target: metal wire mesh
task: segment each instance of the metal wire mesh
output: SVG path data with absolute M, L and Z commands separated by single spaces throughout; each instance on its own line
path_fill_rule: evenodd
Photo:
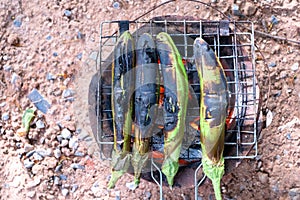
M 106 21 L 101 23 L 100 28 L 100 62 L 97 67 L 99 79 L 98 88 L 96 94 L 96 100 L 97 130 L 95 135 L 101 152 L 101 159 L 109 159 L 109 154 L 103 153 L 109 145 L 112 149 L 113 141 L 112 127 L 108 124 L 112 124 L 112 116 L 111 109 L 108 105 L 111 97 L 111 74 L 112 52 L 118 37 L 125 27 L 137 38 L 141 33 L 146 32 L 150 33 L 154 38 L 161 31 L 167 32 L 173 39 L 182 57 L 186 62 L 186 67 L 187 73 L 192 73 L 196 71 L 189 63 L 194 63 L 193 52 L 193 42 L 195 38 L 202 37 L 212 48 L 220 59 L 226 73 L 230 99 L 229 109 L 231 113 L 228 117 L 228 128 L 226 132 L 225 143 L 225 150 L 229 149 L 225 154 L 225 159 L 236 159 L 253 158 L 257 156 L 257 128 L 258 104 L 258 89 L 255 76 L 254 32 L 252 23 L 247 21 L 234 22 L 224 21 L 215 21 L 181 20 L 173 19 L 168 18 L 158 18 L 148 21 Z M 200 151 L 199 131 L 197 137 L 192 143 L 193 149 L 188 148 L 186 152 L 181 154 L 181 159 L 188 161 L 195 160 L 201 160 L 201 154 L 194 154 L 195 146 Z M 162 194 L 161 172 L 154 159 L 151 159 L 154 167 L 160 172 L 160 176 L 159 180 L 154 179 L 159 186 Z M 200 85 L 196 83 L 189 83 L 196 95 L 200 95 L 196 88 Z M 152 140 L 152 146 L 161 145 L 159 138 Z M 195 190 L 198 190 L 199 184 L 195 182 Z M 187 116 L 193 118 L 198 116 Z

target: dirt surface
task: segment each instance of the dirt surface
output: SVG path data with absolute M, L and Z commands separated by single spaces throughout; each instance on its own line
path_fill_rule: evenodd
M 88 87 L 92 76 L 96 71 L 96 62 L 99 44 L 99 25 L 101 21 L 126 19 L 134 20 L 151 8 L 167 1 L 110 1 L 82 0 L 72 1 L 58 0 L 54 1 L 26 0 L 21 1 L 2 0 L 0 4 L 0 145 L 0 175 L 0 199 L 159 199 L 159 191 L 156 184 L 143 180 L 135 191 L 131 191 L 125 184 L 132 181 L 132 175 L 124 175 L 113 190 L 105 188 L 110 176 L 109 163 L 100 160 L 96 143 L 92 136 L 88 114 Z M 299 1 L 293 0 L 272 1 L 272 0 L 248 2 L 244 1 L 205 1 L 235 20 L 250 20 L 254 22 L 255 30 L 267 33 L 273 37 L 279 36 L 298 41 L 298 45 L 292 42 L 277 40 L 255 33 L 255 43 L 265 57 L 267 66 L 264 65 L 261 54 L 256 50 L 256 62 L 257 78 L 261 89 L 263 120 L 267 122 L 258 139 L 258 156 L 254 159 L 244 159 L 222 179 L 222 193 L 224 199 L 300 199 L 300 116 L 299 112 L 300 84 L 299 78 L 300 50 L 300 24 Z M 173 14 L 184 16 L 191 16 L 197 19 L 225 19 L 224 16 L 202 4 L 184 1 L 177 1 L 159 8 L 145 16 L 146 20 L 156 16 Z M 175 187 L 171 190 L 164 186 L 164 199 L 194 199 L 194 189 Z M 22 126 L 22 114 L 29 108 L 36 108 L 34 103 L 39 106 L 27 135 Z M 214 199 L 212 185 L 208 179 L 199 187 L 199 199 Z M 30 101 L 30 95 L 38 91 L 45 99 L 38 98 Z M 272 14 L 279 21 L 269 28 Z M 233 4 L 240 7 L 233 13 Z M 45 114 L 41 109 L 46 109 Z

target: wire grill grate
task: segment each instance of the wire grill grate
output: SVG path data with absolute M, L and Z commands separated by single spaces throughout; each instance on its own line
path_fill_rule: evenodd
M 202 37 L 214 50 L 216 54 L 220 59 L 226 73 L 230 99 L 230 109 L 232 113 L 228 118 L 229 126 L 226 132 L 225 150 L 229 149 L 225 154 L 225 159 L 234 159 L 255 158 L 257 155 L 257 124 L 259 108 L 259 94 L 255 76 L 255 64 L 254 31 L 252 22 L 246 21 L 235 22 L 227 21 L 205 21 L 177 19 L 176 17 L 158 17 L 148 21 L 106 21 L 101 23 L 100 28 L 100 44 L 99 48 L 100 61 L 97 68 L 99 78 L 96 94 L 96 102 L 97 130 L 95 134 L 100 150 L 101 159 L 109 159 L 109 153 L 104 153 L 107 146 L 112 150 L 113 140 L 113 136 L 111 128 L 112 116 L 111 109 L 108 105 L 111 97 L 111 75 L 112 51 L 119 35 L 124 29 L 128 29 L 136 39 L 144 32 L 150 33 L 154 38 L 158 33 L 163 31 L 168 33 L 173 39 L 182 57 L 186 62 L 185 66 L 188 74 L 196 71 L 192 65 L 194 60 L 193 55 L 193 42 L 195 38 Z M 189 161 L 197 159 L 201 161 L 201 154 L 196 155 L 188 148 L 186 152 L 181 154 L 181 159 Z M 152 157 L 152 164 L 160 174 L 159 180 L 153 179 L 159 185 L 162 193 L 162 182 L 160 169 L 156 164 Z M 190 85 L 194 90 L 196 96 L 200 94 L 196 91 L 199 84 L 191 82 Z M 200 146 L 199 132 L 197 137 L 194 141 L 193 145 Z M 195 171 L 195 190 L 198 190 L 199 184 L 196 177 L 196 173 L 199 168 Z M 160 141 L 158 138 L 152 140 L 152 146 L 159 145 Z M 189 118 L 196 118 L 192 114 Z

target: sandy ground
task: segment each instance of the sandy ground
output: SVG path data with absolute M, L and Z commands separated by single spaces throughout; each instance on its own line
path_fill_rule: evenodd
M 96 143 L 92 136 L 88 114 L 88 88 L 92 75 L 97 71 L 95 66 L 99 45 L 99 26 L 102 21 L 113 20 L 134 20 L 151 8 L 167 1 L 110 1 L 78 0 L 74 1 L 60 0 L 52 1 L 30 0 L 2 0 L 0 4 L 0 155 L 0 199 L 159 199 L 159 190 L 155 183 L 142 180 L 138 189 L 131 191 L 124 185 L 132 180 L 132 175 L 124 175 L 113 190 L 105 188 L 110 176 L 109 163 L 100 160 Z M 277 36 L 298 41 L 298 44 L 281 40 L 277 40 L 255 33 L 255 42 L 265 57 L 267 66 L 265 66 L 258 51 L 256 57 L 257 77 L 261 91 L 263 117 L 271 124 L 263 129 L 258 140 L 258 155 L 256 159 L 246 159 L 241 161 L 238 167 L 225 175 L 222 181 L 222 191 L 224 199 L 300 199 L 300 121 L 299 106 L 300 90 L 299 83 L 300 45 L 300 25 L 299 0 L 266 1 L 255 1 L 251 3 L 218 0 L 220 1 L 205 1 L 236 20 L 252 20 L 257 31 L 268 32 L 268 25 L 273 14 L 278 21 L 269 32 L 272 37 Z M 171 14 L 194 17 L 198 19 L 225 19 L 222 15 L 200 4 L 184 1 L 178 1 L 159 8 L 145 16 L 146 21 L 152 17 Z M 22 116 L 25 110 L 36 107 L 27 95 L 33 93 L 35 88 L 45 99 L 41 103 L 48 108 L 47 114 L 37 109 L 28 134 L 24 133 L 22 126 Z M 194 190 L 176 187 L 172 190 L 164 186 L 164 199 L 194 199 Z M 211 184 L 207 179 L 199 190 L 200 199 L 214 199 Z M 232 7 L 234 3 L 239 6 L 240 16 L 233 15 Z M 52 106 L 47 107 L 46 101 Z

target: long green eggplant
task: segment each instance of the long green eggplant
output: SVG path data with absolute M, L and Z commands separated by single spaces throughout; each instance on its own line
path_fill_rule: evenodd
M 164 132 L 165 136 L 164 143 L 164 159 L 162 167 L 162 171 L 165 175 L 167 179 L 169 185 L 172 186 L 174 178 L 178 170 L 179 166 L 178 161 L 180 154 L 181 147 L 184 135 L 185 125 L 185 121 L 188 98 L 188 80 L 185 68 L 183 64 L 182 59 L 179 52 L 172 39 L 167 33 L 162 32 L 157 35 L 157 49 L 160 61 L 163 81 L 164 87 Z
M 214 188 L 216 199 L 218 200 L 222 199 L 221 194 L 220 183 L 224 173 L 224 159 L 223 154 L 227 112 L 228 102 L 227 82 L 223 68 L 219 60 L 213 51 L 203 39 L 197 38 L 194 42 L 194 47 L 193 45 L 196 68 L 199 74 L 201 95 L 200 106 L 200 137 L 202 152 L 202 157 L 203 171 L 212 182 Z
M 112 154 L 112 159 L 111 163 L 112 171 L 112 175 L 109 183 L 108 184 L 108 188 L 113 188 L 118 180 L 127 170 L 130 165 L 131 156 L 130 152 L 131 148 L 130 144 L 131 140 L 132 121 L 133 103 L 134 81 L 135 77 L 134 73 L 135 61 L 135 53 L 134 40 L 129 31 L 125 31 L 119 38 L 116 45 L 114 49 L 114 58 L 112 68 L 112 94 L 111 98 L 112 106 L 113 120 L 114 142 L 114 148 Z
M 133 150 L 132 164 L 134 168 L 135 178 L 134 182 L 136 186 L 138 186 L 142 169 L 147 161 L 148 160 L 149 144 L 153 129 L 156 118 L 156 110 L 154 107 L 158 102 L 159 94 L 158 75 L 159 71 L 158 64 L 158 59 L 156 51 L 155 43 L 151 35 L 147 33 L 143 33 L 139 38 L 136 45 L 136 79 L 135 88 L 136 86 L 135 95 L 135 130 Z

